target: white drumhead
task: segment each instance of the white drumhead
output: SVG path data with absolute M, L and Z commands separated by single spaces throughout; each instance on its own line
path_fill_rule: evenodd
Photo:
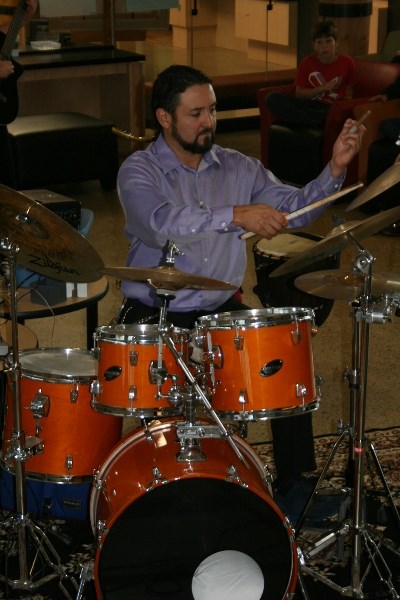
M 282 233 L 284 234 L 279 234 L 270 240 L 262 238 L 256 243 L 257 250 L 264 254 L 279 257 L 291 257 L 314 246 L 317 242 L 313 240 L 300 236 L 292 234 Z
M 204 559 L 197 568 L 192 580 L 192 592 L 195 600 L 259 600 L 263 594 L 264 586 L 264 578 L 260 567 L 253 558 L 242 552 L 231 550 L 224 550 L 213 554 Z
M 76 380 L 94 377 L 97 373 L 97 361 L 90 352 L 82 349 L 45 348 L 31 351 L 24 351 L 20 353 L 20 361 L 23 375 L 40 376 L 44 379 L 59 379 Z

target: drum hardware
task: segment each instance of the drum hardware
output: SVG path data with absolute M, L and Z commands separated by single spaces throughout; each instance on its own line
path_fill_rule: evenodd
M 346 211 L 349 211 L 362 205 L 379 195 L 399 182 L 400 182 L 400 153 L 395 160 L 393 165 L 391 166 L 385 171 L 371 182 L 366 189 L 346 207 Z
M 398 206 L 393 208 L 379 213 L 360 222 L 344 223 L 335 228 L 323 239 L 312 247 L 298 254 L 273 271 L 269 276 L 273 278 L 290 273 L 337 253 L 354 241 L 358 241 L 363 239 L 378 232 L 385 227 L 399 220 L 400 218 L 400 207 Z
M 10 448 L 15 467 L 15 484 L 16 512 L 4 521 L 2 525 L 9 528 L 17 533 L 19 578 L 13 580 L 0 576 L 13 589 L 33 590 L 52 579 L 58 577 L 60 587 L 67 599 L 72 600 L 62 582 L 69 581 L 77 589 L 76 581 L 68 576 L 61 564 L 60 558 L 54 547 L 42 529 L 32 521 L 27 513 L 26 506 L 25 463 L 32 455 L 32 447 L 28 447 L 24 430 L 22 429 L 21 402 L 21 366 L 19 358 L 17 314 L 16 258 L 20 250 L 18 244 L 10 241 L 7 237 L 0 240 L 0 250 L 7 257 L 10 271 L 10 312 L 12 327 L 12 347 L 11 356 L 12 362 L 6 371 L 11 383 L 14 418 Z M 46 565 L 50 568 L 51 572 L 34 581 L 35 571 L 35 564 L 39 556 L 43 558 Z M 36 547 L 35 557 L 30 569 L 28 567 L 29 542 Z M 40 440 L 35 441 L 36 446 Z M 1 196 L 0 203 L 4 200 Z
M 367 387 L 369 332 L 369 325 L 373 322 L 385 322 L 388 318 L 386 302 L 380 311 L 371 306 L 372 266 L 374 259 L 372 255 L 361 246 L 351 233 L 347 239 L 355 246 L 357 253 L 354 263 L 354 272 L 363 274 L 363 289 L 359 299 L 353 305 L 352 364 L 351 371 L 347 373 L 350 391 L 350 412 L 351 422 L 349 426 L 343 427 L 338 439 L 334 445 L 323 468 L 313 493 L 298 522 L 296 532 L 298 538 L 308 510 L 312 503 L 314 496 L 330 465 L 338 448 L 346 436 L 350 436 L 349 461 L 348 471 L 352 474 L 352 516 L 339 524 L 337 528 L 321 536 L 304 550 L 299 547 L 300 570 L 339 592 L 343 595 L 358 598 L 365 598 L 363 588 L 367 574 L 373 567 L 376 571 L 379 579 L 393 599 L 400 598 L 394 587 L 390 570 L 381 551 L 381 544 L 385 544 L 385 537 L 366 523 L 364 511 L 364 471 L 367 451 L 371 452 L 374 463 L 386 493 L 398 527 L 400 528 L 400 518 L 373 445 L 368 441 L 365 430 Z M 315 572 L 307 564 L 307 560 L 315 556 L 322 550 L 338 540 L 350 536 L 352 545 L 351 580 L 350 585 L 346 587 L 339 586 L 324 575 Z M 362 575 L 361 562 L 363 547 L 370 562 Z M 393 550 L 393 544 L 388 540 L 388 547 Z M 397 548 L 396 553 L 400 554 Z

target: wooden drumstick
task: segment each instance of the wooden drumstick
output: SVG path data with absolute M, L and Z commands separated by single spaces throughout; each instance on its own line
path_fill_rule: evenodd
M 338 198 L 359 188 L 364 186 L 362 182 L 358 182 L 358 183 L 343 189 L 333 194 L 311 204 L 305 206 L 285 216 L 288 222 L 289 221 L 295 218 L 311 211 L 324 205 L 332 202 Z M 252 232 L 246 232 L 238 236 L 242 239 L 247 239 L 256 235 L 259 235 Z
M 368 117 L 371 113 L 370 109 L 369 111 L 368 109 L 353 126 L 349 129 L 349 133 L 356 133 L 358 130 L 360 125 L 364 123 L 364 122 Z

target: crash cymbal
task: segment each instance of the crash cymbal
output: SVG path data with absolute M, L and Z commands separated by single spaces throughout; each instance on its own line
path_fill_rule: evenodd
M 346 211 L 348 211 L 357 208 L 374 198 L 399 182 L 400 182 L 400 153 L 394 164 L 385 171 L 379 176 L 360 194 L 346 207 Z
M 364 273 L 347 270 L 333 269 L 307 273 L 297 277 L 294 281 L 294 285 L 299 289 L 307 293 L 324 298 L 339 300 L 353 300 L 357 298 L 362 294 L 366 276 Z M 400 279 L 396 274 L 392 273 L 379 272 L 372 274 L 371 282 L 371 290 L 373 294 L 379 296 L 386 292 L 395 292 L 400 291 Z
M 88 282 L 95 281 L 100 278 L 100 270 L 104 265 L 103 261 L 87 240 L 75 229 L 64 220 L 38 202 L 6 186 L 0 185 L 0 238 L 5 239 L 9 242 L 17 244 L 19 248 L 16 259 L 19 264 L 35 272 L 53 279 L 72 282 Z
M 276 277 L 294 272 L 322 259 L 337 253 L 351 243 L 351 238 L 358 241 L 371 235 L 377 232 L 400 219 L 400 206 L 379 213 L 359 222 L 345 223 L 333 229 L 328 236 L 305 251 L 298 254 L 280 266 L 271 273 L 268 277 Z
M 116 277 L 122 280 L 127 280 L 141 282 L 146 282 L 156 288 L 164 288 L 170 290 L 188 289 L 223 290 L 234 290 L 238 287 L 229 283 L 204 277 L 181 271 L 173 267 L 165 266 L 160 266 L 152 268 L 116 267 L 106 268 L 102 269 L 102 273 Z

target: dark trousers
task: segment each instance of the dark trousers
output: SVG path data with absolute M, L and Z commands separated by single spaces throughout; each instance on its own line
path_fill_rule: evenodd
M 266 101 L 267 107 L 282 121 L 299 124 L 304 126 L 317 127 L 322 127 L 325 123 L 328 111 L 330 106 L 316 100 L 302 99 L 291 95 L 273 92 L 267 96 Z
M 273 447 L 276 470 L 279 481 L 283 486 L 294 479 L 298 479 L 303 472 L 316 470 L 311 412 L 303 415 L 272 419 L 271 426 L 273 437 Z M 167 310 L 167 321 L 177 327 L 192 330 L 197 319 L 208 314 L 237 311 L 250 309 L 235 297 L 231 297 L 224 304 L 212 311 L 171 312 Z M 134 299 L 126 299 L 118 317 L 118 323 L 157 323 L 159 318 L 159 311 L 155 308 L 149 307 Z

